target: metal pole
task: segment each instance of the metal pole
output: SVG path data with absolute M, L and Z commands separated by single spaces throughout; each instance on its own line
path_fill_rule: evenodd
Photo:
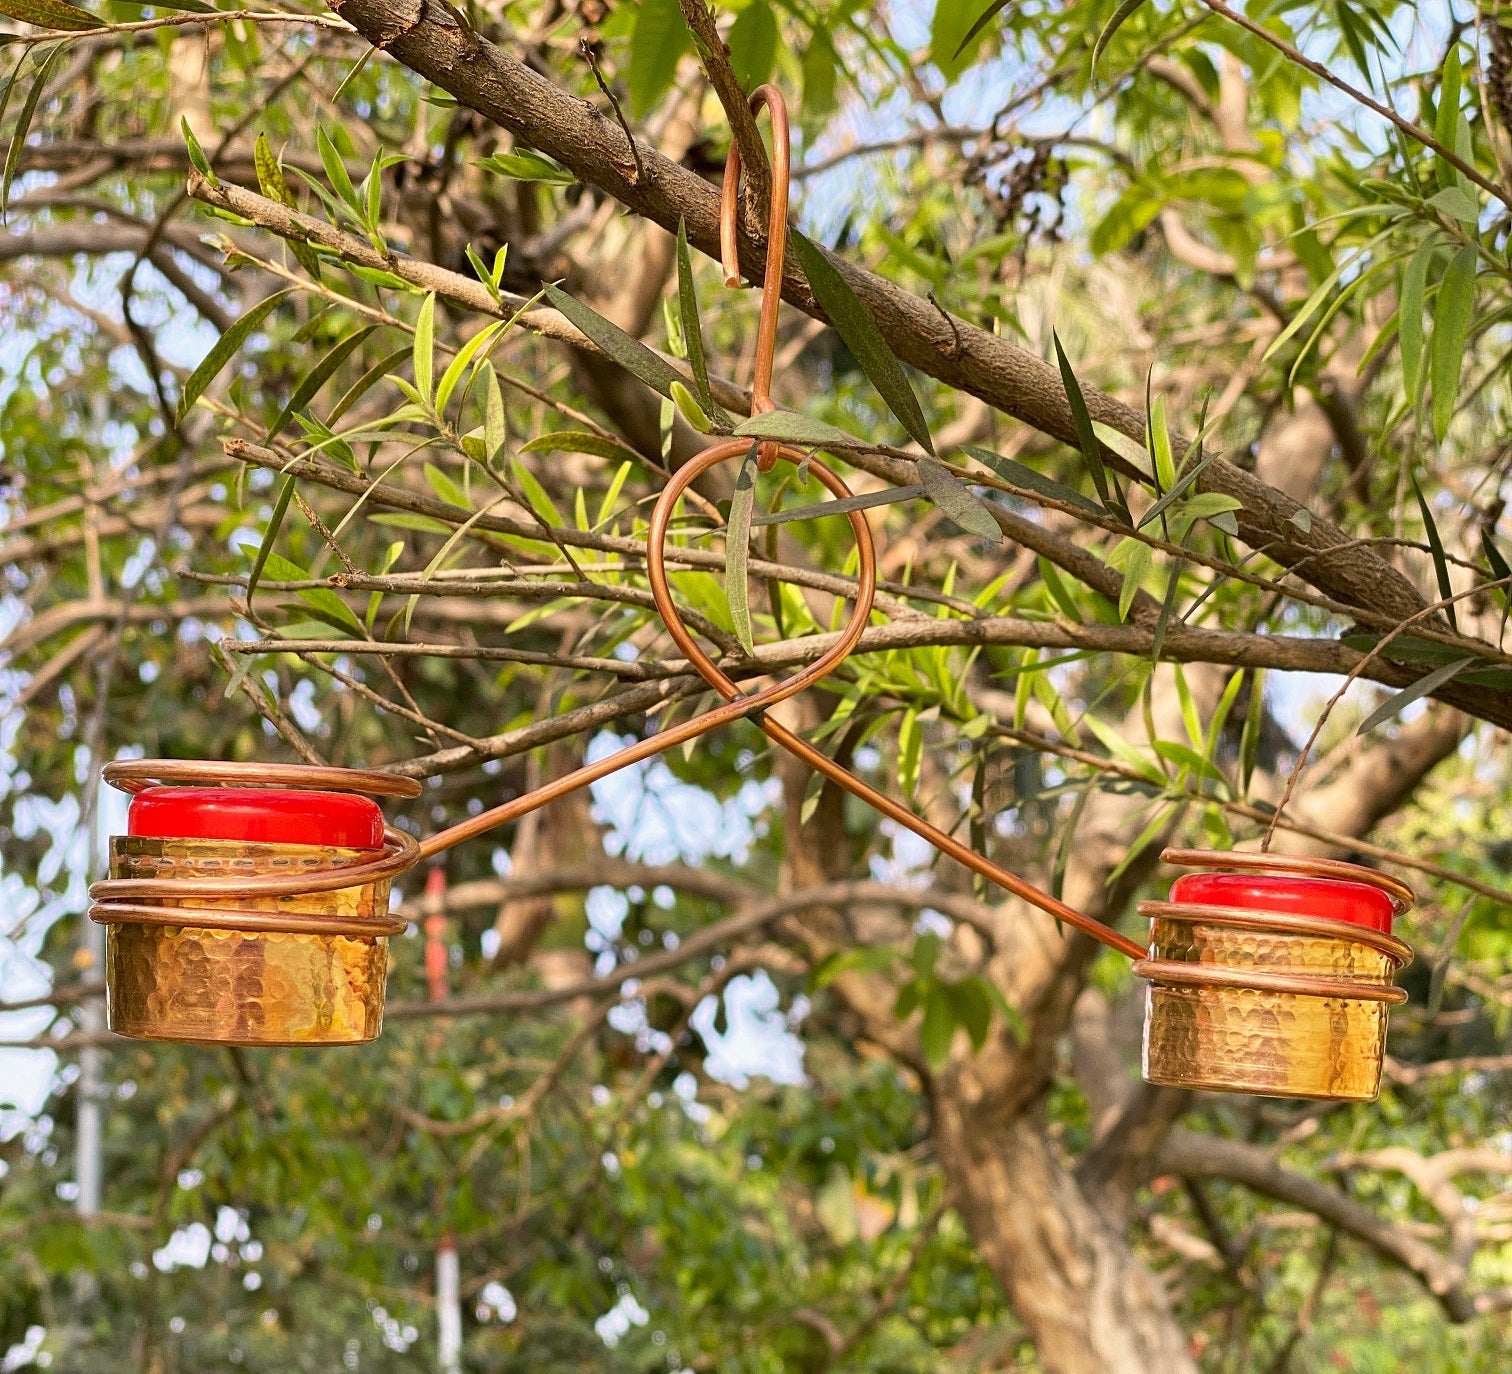
M 461 1374 L 462 1333 L 459 1259 L 453 1238 L 447 1235 L 438 1242 L 435 1266 L 436 1302 L 438 1321 L 437 1359 L 439 1374 Z M 444 937 L 446 925 L 445 908 L 446 880 L 444 868 L 438 864 L 428 873 L 423 903 L 425 941 L 425 963 L 429 1001 L 443 1002 L 448 994 L 448 952 Z

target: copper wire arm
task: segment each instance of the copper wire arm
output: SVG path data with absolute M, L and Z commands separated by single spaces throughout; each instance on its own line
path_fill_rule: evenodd
M 398 830 L 386 829 L 384 851 L 370 859 L 308 872 L 204 878 L 107 879 L 92 886 L 92 918 L 104 922 L 185 924 L 184 917 L 222 929 L 347 934 L 349 922 L 337 917 L 291 917 L 287 912 L 193 908 L 190 898 L 260 898 L 339 889 L 397 876 L 420 861 L 525 815 L 602 778 L 743 718 L 832 782 L 959 862 L 1027 902 L 1134 960 L 1144 958 L 1146 948 L 1028 883 L 915 815 L 770 718 L 765 709 L 789 698 L 831 673 L 856 647 L 870 620 L 876 585 L 876 549 L 863 512 L 848 511 L 859 563 L 853 611 L 835 644 L 804 670 L 748 696 L 701 650 L 683 621 L 670 591 L 665 565 L 665 544 L 673 512 L 685 491 L 704 471 L 749 454 L 750 440 L 738 439 L 716 444 L 679 468 L 655 503 L 647 536 L 647 575 L 660 617 L 691 665 L 723 698 L 726 704 L 658 733 L 419 842 Z M 107 765 L 104 779 L 132 793 L 155 782 L 205 782 L 220 785 L 311 786 L 395 796 L 417 796 L 418 783 L 371 771 L 284 766 L 138 761 Z M 767 84 L 751 95 L 752 110 L 768 108 L 774 128 L 773 189 L 753 390 L 753 415 L 775 410 L 770 394 L 783 270 L 790 162 L 788 113 L 779 90 Z M 738 147 L 731 145 L 722 196 L 721 245 L 727 284 L 739 285 L 737 225 L 741 164 Z M 766 471 L 781 458 L 807 468 L 839 500 L 852 495 L 844 480 L 812 455 L 774 440 L 759 447 L 758 467 Z M 393 918 L 366 926 L 374 934 L 392 933 L 379 927 L 402 923 Z
M 777 409 L 770 395 L 783 276 L 790 184 L 790 138 L 788 114 L 784 98 L 775 86 L 768 84 L 758 87 L 749 97 L 753 114 L 767 107 L 773 126 L 773 164 L 762 304 L 759 318 L 751 406 L 753 417 Z M 738 143 L 731 139 L 721 194 L 720 217 L 721 259 L 726 287 L 738 288 L 741 284 L 738 242 L 738 226 L 742 161 Z M 769 441 L 758 448 L 758 470 L 765 472 L 773 468 L 778 456 L 778 445 Z

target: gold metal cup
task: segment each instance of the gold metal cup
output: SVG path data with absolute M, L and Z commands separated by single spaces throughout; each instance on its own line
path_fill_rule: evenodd
M 1144 1078 L 1157 1084 L 1271 1096 L 1366 1102 L 1379 1095 L 1389 1007 L 1407 997 L 1391 983 L 1396 970 L 1411 960 L 1410 948 L 1395 937 L 1347 923 L 1271 912 L 1152 902 L 1140 906 L 1152 918 L 1151 957 L 1135 969 L 1148 979 L 1143 1055 Z
M 109 925 L 106 963 L 108 1028 L 132 1038 L 253 1046 L 358 1044 L 373 1040 L 381 1030 L 387 964 L 388 878 L 332 891 L 222 898 L 193 895 L 157 898 L 157 907 L 237 912 L 253 907 L 271 917 L 299 915 L 375 922 L 375 934 L 314 934 L 130 922 Z M 321 872 L 372 860 L 375 852 L 343 848 L 217 840 L 114 837 L 111 843 L 111 878 L 128 879 L 248 878 Z

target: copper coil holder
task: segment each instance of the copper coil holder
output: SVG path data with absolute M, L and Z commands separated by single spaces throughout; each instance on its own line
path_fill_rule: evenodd
M 1150 954 L 1134 964 L 1134 974 L 1147 980 L 1142 1072 L 1148 1082 L 1171 1086 L 1281 1097 L 1344 1101 L 1372 1101 L 1379 1092 L 1390 1006 L 1405 1002 L 1407 993 L 1393 984 L 1394 974 L 1411 962 L 1411 947 L 1395 936 L 1360 925 L 1303 914 L 1192 902 L 1144 901 L 1138 911 L 1151 919 Z M 1183 866 L 1364 883 L 1388 894 L 1398 915 L 1412 903 L 1412 889 L 1386 874 L 1344 862 L 1267 854 L 1167 850 L 1165 861 Z
M 753 440 L 734 439 L 706 449 L 673 474 L 653 508 L 647 536 L 647 577 L 659 615 L 679 650 L 725 703 L 418 842 L 390 826 L 379 852 L 183 840 L 113 839 L 110 877 L 91 888 L 93 918 L 110 927 L 107 973 L 109 1025 L 119 1033 L 146 1038 L 242 1044 L 336 1044 L 369 1041 L 381 1027 L 385 938 L 406 928 L 386 907 L 390 881 L 413 865 L 617 771 L 742 718 L 832 782 L 1001 888 L 1135 961 L 1135 972 L 1148 980 L 1144 1071 L 1150 1082 L 1287 1096 L 1364 1100 L 1378 1089 L 1387 1008 L 1404 997 L 1390 979 L 1411 955 L 1401 940 L 1341 922 L 1181 903 L 1143 903 L 1153 925 L 1149 948 L 1040 891 L 857 777 L 773 719 L 767 709 L 832 673 L 856 647 L 869 623 L 876 586 L 876 550 L 863 512 L 845 512 L 856 544 L 857 576 L 851 616 L 828 649 L 795 675 L 748 694 L 699 647 L 674 604 L 665 565 L 665 544 L 675 508 L 692 481 L 719 464 L 749 456 Z M 110 764 L 105 780 L 132 792 L 154 783 L 199 782 L 233 786 L 314 787 L 392 797 L 417 796 L 419 784 L 379 771 L 159 761 Z M 767 85 L 751 96 L 752 111 L 769 108 L 774 128 L 774 182 L 752 404 L 753 416 L 774 409 L 770 389 L 785 241 L 788 164 L 786 111 L 779 92 Z M 1276 856 L 1167 851 L 1170 862 L 1349 879 L 1377 886 L 1404 908 L 1412 893 L 1399 882 L 1351 865 Z M 739 285 L 737 229 L 741 155 L 732 143 L 721 200 L 721 254 L 728 284 Z M 757 467 L 764 472 L 780 460 L 803 465 L 838 500 L 852 495 L 845 482 L 812 454 L 774 440 L 756 440 Z

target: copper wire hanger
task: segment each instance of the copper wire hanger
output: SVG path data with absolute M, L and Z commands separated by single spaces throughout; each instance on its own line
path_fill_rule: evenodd
M 671 594 L 665 564 L 665 543 L 675 507 L 689 486 L 711 468 L 749 455 L 752 440 L 736 439 L 717 443 L 677 469 L 654 505 L 647 536 L 647 576 L 659 617 L 690 665 L 725 701 L 723 705 L 648 737 L 419 842 L 393 827 L 386 828 L 384 850 L 376 857 L 313 872 L 202 878 L 106 878 L 91 886 L 92 916 L 101 923 L 162 923 L 165 905 L 174 908 L 175 923 L 254 931 L 283 930 L 309 934 L 396 933 L 406 925 L 398 916 L 363 923 L 359 932 L 351 918 L 264 909 L 196 908 L 193 899 L 272 898 L 351 887 L 397 876 L 417 863 L 519 818 L 600 779 L 740 719 L 749 719 L 771 740 L 855 797 L 999 887 L 1132 959 L 1144 959 L 1146 947 L 1030 884 L 914 814 L 907 806 L 871 786 L 772 718 L 768 710 L 828 676 L 857 647 L 869 623 L 876 589 L 876 548 L 863 512 L 846 511 L 856 545 L 858 568 L 852 611 L 834 644 L 805 669 L 749 695 L 712 661 L 689 632 Z M 395 797 L 419 795 L 419 783 L 377 771 L 288 765 L 138 760 L 106 764 L 104 780 L 133 794 L 156 783 L 191 782 L 206 784 L 327 788 Z M 752 393 L 753 416 L 776 410 L 770 394 L 782 286 L 790 170 L 790 140 L 786 103 L 776 86 L 762 85 L 749 97 L 753 113 L 768 109 L 773 129 L 772 191 Z M 726 285 L 739 286 L 738 215 L 742 166 L 738 146 L 731 142 L 722 192 L 720 238 Z M 844 480 L 810 452 L 770 439 L 758 444 L 758 467 L 766 472 L 779 460 L 804 465 L 837 500 L 853 495 Z

